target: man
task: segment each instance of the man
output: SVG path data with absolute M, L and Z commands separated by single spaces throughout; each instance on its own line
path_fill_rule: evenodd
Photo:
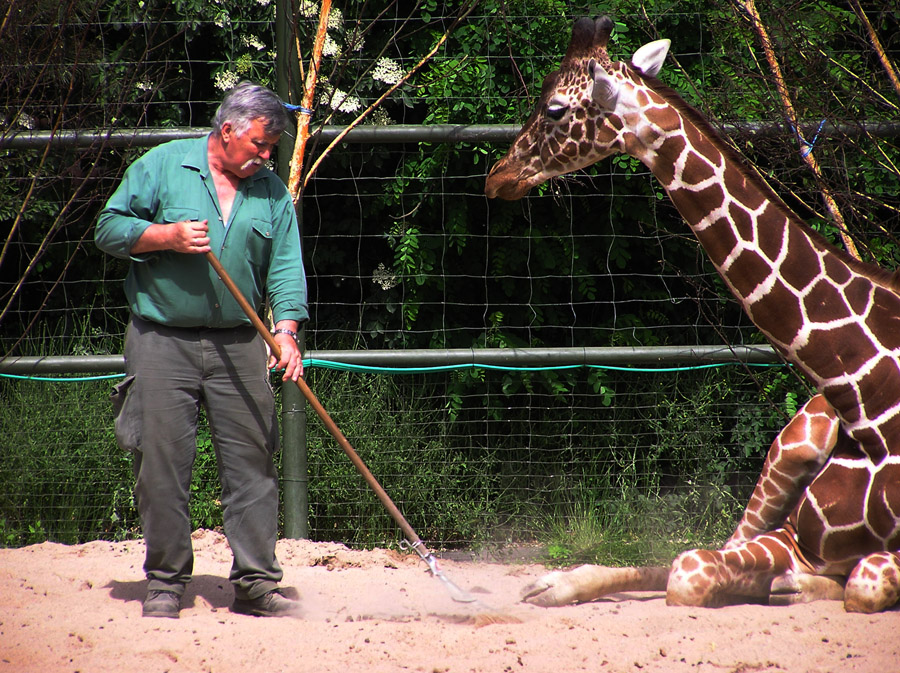
M 108 254 L 132 261 L 124 285 L 132 314 L 125 341 L 126 377 L 113 393 L 117 442 L 134 455 L 135 495 L 146 545 L 145 572 L 149 582 L 142 615 L 150 617 L 178 617 L 182 595 L 194 569 L 188 501 L 200 406 L 205 408 L 217 457 L 225 529 L 234 557 L 230 578 L 235 591 L 234 612 L 264 616 L 281 616 L 293 612 L 297 605 L 277 588 L 283 574 L 276 557 L 278 486 L 273 457 L 279 443 L 273 390 L 268 380 L 265 343 L 204 257 L 212 250 L 251 304 L 259 307 L 266 291 L 273 314 L 281 358 L 270 357 L 267 366 L 284 368 L 284 380 L 296 380 L 304 372 L 295 333 L 308 314 L 298 227 L 292 201 L 282 181 L 264 166 L 289 121 L 282 103 L 272 91 L 245 81 L 228 93 L 215 115 L 213 132 L 205 138 L 172 141 L 149 151 L 127 170 L 120 185 L 99 216 L 95 243 Z

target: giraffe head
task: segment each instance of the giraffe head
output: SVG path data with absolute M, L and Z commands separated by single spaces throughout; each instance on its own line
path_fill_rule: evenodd
M 639 82 L 644 75 L 654 77 L 660 70 L 670 45 L 670 40 L 659 40 L 643 46 L 633 56 L 630 63 L 612 62 L 607 53 L 606 46 L 614 23 L 609 17 L 594 19 L 582 18 L 575 23 L 570 44 L 558 70 L 545 78 L 537 107 L 520 132 L 507 154 L 493 166 L 488 176 L 485 189 L 487 196 L 513 200 L 521 198 L 532 188 L 554 177 L 591 165 L 615 152 L 640 151 L 627 146 L 635 132 L 636 114 L 649 103 Z

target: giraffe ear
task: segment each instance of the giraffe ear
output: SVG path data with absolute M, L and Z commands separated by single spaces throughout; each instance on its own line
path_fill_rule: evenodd
M 662 39 L 647 44 L 638 49 L 634 54 L 631 61 L 631 65 L 643 74 L 654 78 L 660 71 L 671 44 L 671 40 L 667 39 Z
M 591 92 L 591 98 L 599 105 L 604 108 L 611 109 L 616 106 L 616 102 L 619 98 L 619 86 L 614 77 L 610 77 L 599 63 L 592 58 L 588 66 L 589 71 L 594 81 L 594 86 Z
M 594 101 L 603 108 L 610 109 L 615 107 L 617 100 L 619 91 L 617 81 L 612 77 L 606 73 L 605 69 L 598 64 L 592 59 L 589 65 L 589 70 L 593 79 L 593 86 L 591 96 Z

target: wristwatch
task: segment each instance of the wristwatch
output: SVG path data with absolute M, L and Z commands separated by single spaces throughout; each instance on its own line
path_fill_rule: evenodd
M 297 333 L 288 329 L 280 328 L 273 331 L 273 336 L 279 334 L 286 334 L 292 337 L 296 343 L 298 341 L 298 337 Z

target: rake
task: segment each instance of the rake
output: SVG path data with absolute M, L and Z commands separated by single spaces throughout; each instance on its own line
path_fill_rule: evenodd
M 306 383 L 302 377 L 295 382 L 306 399 L 334 438 L 398 525 L 408 541 L 408 547 L 415 551 L 428 567 L 431 574 L 442 582 L 449 592 L 454 601 L 465 603 L 475 602 L 476 598 L 454 583 L 439 567 L 435 556 L 425 545 L 357 453 Z M 265 341 L 275 356 L 280 358 L 280 348 L 260 318 L 230 277 L 213 252 L 206 252 L 206 258 Z

